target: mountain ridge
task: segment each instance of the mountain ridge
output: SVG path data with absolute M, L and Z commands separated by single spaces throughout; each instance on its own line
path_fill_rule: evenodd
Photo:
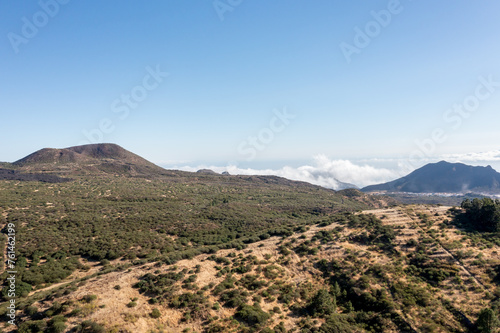
M 62 176 L 76 174 L 97 174 L 101 173 L 127 175 L 134 176 L 149 176 L 168 175 L 172 173 L 167 170 L 162 168 L 136 154 L 129 151 L 116 144 L 108 143 L 101 143 L 63 148 L 43 148 L 20 159 L 12 163 L 13 166 L 24 172 L 33 173 L 43 172 L 44 173 L 54 173 Z
M 116 174 L 126 176 L 155 178 L 160 177 L 213 177 L 228 176 L 228 174 L 222 175 L 207 169 L 203 169 L 193 172 L 166 169 L 151 162 L 136 154 L 129 151 L 114 143 L 99 143 L 63 148 L 42 148 L 12 163 L 4 163 L 0 165 L 6 169 L 3 173 L 5 177 L 0 174 L 0 179 L 36 180 L 41 179 L 49 181 L 58 178 L 44 177 L 40 178 L 40 173 L 54 175 L 60 177 L 70 177 L 80 174 L 90 175 L 97 174 Z M 306 184 L 310 186 L 319 186 L 314 184 L 271 175 L 266 176 L 254 175 L 249 176 L 241 175 L 234 175 L 238 177 L 261 182 L 269 182 L 284 185 L 294 184 L 300 186 Z M 336 180 L 338 187 L 331 190 L 338 191 L 351 188 L 360 189 L 355 185 Z M 12 177 L 12 170 L 16 169 L 16 177 Z
M 363 188 L 362 192 L 396 192 L 419 193 L 466 193 L 470 192 L 479 193 L 496 194 L 500 193 L 500 174 L 490 166 L 472 166 L 461 163 L 452 163 L 444 161 L 434 163 L 430 163 L 412 172 L 408 175 L 387 183 L 372 185 Z
M 12 163 L 13 164 L 19 166 L 24 166 L 32 164 L 59 163 L 63 164 L 68 163 L 83 163 L 91 161 L 93 159 L 98 159 L 125 160 L 136 164 L 151 165 L 154 164 L 141 157 L 127 150 L 116 144 L 108 143 L 103 143 L 99 144 L 93 144 L 69 147 L 67 148 L 43 148 L 23 158 Z

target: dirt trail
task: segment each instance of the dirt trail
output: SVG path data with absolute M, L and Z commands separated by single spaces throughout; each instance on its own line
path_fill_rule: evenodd
M 399 225 L 406 226 L 403 230 L 406 236 L 409 236 L 408 231 L 408 227 L 415 226 L 419 230 L 426 234 L 428 234 L 426 230 L 420 225 L 420 220 L 417 215 L 418 213 L 427 214 L 432 218 L 432 215 L 445 213 L 451 207 L 443 206 L 436 207 L 416 206 L 414 209 L 414 214 L 410 214 L 406 209 L 400 207 L 389 209 L 381 209 L 364 211 L 363 213 L 369 214 L 373 214 L 382 220 L 384 224 L 395 226 Z M 474 280 L 474 282 L 486 289 L 488 288 L 477 279 L 475 275 L 456 258 L 449 250 L 444 247 L 438 239 L 436 239 L 438 248 L 432 257 L 439 258 L 446 258 L 451 262 L 457 265 L 463 274 Z M 418 232 L 414 229 L 413 234 Z M 400 236 L 400 238 L 400 244 L 402 241 Z
M 76 271 L 72 273 L 72 274 L 62 281 L 57 283 L 51 284 L 45 287 L 31 291 L 29 294 L 30 297 L 38 293 L 43 292 L 49 290 L 55 289 L 63 285 L 68 284 L 70 283 L 92 275 L 98 272 L 102 267 L 99 266 L 98 263 L 94 263 L 96 264 L 87 271 Z
M 482 288 L 487 290 L 487 288 L 482 282 L 478 280 L 474 274 L 464 265 L 447 249 L 443 246 L 439 240 L 437 240 L 440 248 L 442 249 L 443 254 L 447 254 L 447 255 L 451 260 L 453 262 L 461 269 L 463 273 L 474 280 L 474 282 L 481 286 Z M 441 211 L 447 211 L 447 210 L 452 207 L 443 207 Z M 425 211 L 421 210 L 418 212 L 425 213 Z M 434 209 L 433 213 L 435 210 L 438 214 L 439 212 L 440 211 Z M 418 220 L 418 217 L 412 217 L 416 220 Z M 424 230 L 419 226 L 420 229 L 425 232 L 425 230 Z
M 170 266 L 150 263 L 123 271 L 116 271 L 90 279 L 80 286 L 78 290 L 69 295 L 61 297 L 58 301 L 72 300 L 85 307 L 77 301 L 87 294 L 97 294 L 96 306 L 86 318 L 119 329 L 127 329 L 134 332 L 146 332 L 162 328 L 169 332 L 180 332 L 186 328 L 193 328 L 197 331 L 201 331 L 201 324 L 185 323 L 181 321 L 181 312 L 164 305 L 152 305 L 148 303 L 148 298 L 131 286 L 147 273 L 164 273 L 170 270 Z M 422 212 L 428 214 L 431 220 L 435 218 L 432 214 L 438 213 L 442 216 L 448 207 L 414 206 L 412 212 L 406 207 L 370 210 L 361 213 L 372 214 L 381 219 L 384 224 L 396 226 L 401 233 L 395 238 L 399 246 L 404 246 L 409 239 L 417 239 L 419 231 L 427 233 L 416 213 Z M 199 266 L 196 282 L 201 289 L 210 283 L 218 284 L 223 280 L 223 276 L 217 277 L 216 263 L 206 259 L 211 255 L 203 254 L 188 260 L 181 260 L 175 264 L 178 270 L 192 270 Z M 256 256 L 260 261 L 265 259 L 271 264 L 280 257 L 278 244 L 282 241 L 281 237 L 272 237 L 249 245 L 243 250 L 228 249 L 218 251 L 216 256 L 225 257 L 230 253 Z M 292 251 L 289 257 L 290 264 L 278 263 L 283 272 L 283 278 L 294 284 L 309 282 L 315 283 L 315 276 L 320 274 L 309 262 L 303 263 L 304 258 Z M 341 257 L 348 251 L 363 253 L 368 251 L 368 247 L 355 244 L 344 240 L 344 236 L 352 230 L 346 228 L 341 233 L 340 240 L 322 248 L 315 259 Z M 103 267 L 93 262 L 91 269 L 85 272 L 76 272 L 62 282 L 37 290 L 31 294 L 49 290 L 98 272 Z M 464 275 L 472 277 L 477 284 L 484 287 L 467 268 L 456 259 L 439 241 L 434 254 L 448 258 L 454 262 Z M 312 226 L 304 233 L 294 235 L 294 239 L 300 237 L 309 240 L 320 230 L 331 230 L 337 227 L 346 227 L 342 224 L 334 223 L 325 227 Z M 370 252 L 369 262 L 384 263 L 391 259 L 383 254 Z M 229 318 L 235 311 L 222 307 L 218 311 L 211 310 L 212 315 L 216 315 L 222 318 Z M 155 306 L 161 311 L 162 317 L 154 321 L 150 319 L 149 314 Z M 264 311 L 270 311 L 274 306 L 282 306 L 276 302 L 262 304 Z M 418 327 L 412 317 L 401 314 L 407 323 L 413 327 Z M 286 328 L 293 328 L 296 324 L 295 318 L 286 318 Z M 51 301 L 42 301 L 35 304 L 42 309 L 47 309 L 50 305 Z M 132 298 L 137 298 L 137 307 L 128 309 L 127 305 Z M 76 325 L 82 318 L 70 318 L 68 322 L 70 326 Z M 217 301 L 210 295 L 210 302 Z M 121 286 L 120 290 L 114 289 L 117 285 Z

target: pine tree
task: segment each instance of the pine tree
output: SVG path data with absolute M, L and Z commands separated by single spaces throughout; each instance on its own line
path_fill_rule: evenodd
M 336 299 L 329 294 L 327 290 L 321 289 L 314 295 L 309 305 L 310 312 L 314 315 L 323 316 L 327 316 L 331 314 L 336 312 Z
M 480 333 L 491 333 L 496 332 L 496 328 L 498 328 L 500 324 L 498 317 L 496 315 L 493 310 L 489 308 L 484 308 L 479 314 L 479 316 L 476 323 L 477 328 Z

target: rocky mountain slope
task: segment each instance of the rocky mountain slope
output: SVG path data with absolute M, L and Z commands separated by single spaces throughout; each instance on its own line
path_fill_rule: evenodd
M 489 166 L 485 167 L 475 166 L 471 166 L 460 163 L 449 163 L 441 160 L 441 162 L 429 164 L 416 170 L 404 177 L 387 183 L 368 186 L 361 190 L 365 192 L 378 192 L 382 191 L 391 192 L 430 193 L 479 193 L 500 194 L 500 174 Z

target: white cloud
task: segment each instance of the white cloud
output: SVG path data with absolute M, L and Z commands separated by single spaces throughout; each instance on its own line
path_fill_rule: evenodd
M 334 160 L 330 159 L 324 155 L 319 155 L 314 157 L 312 165 L 306 165 L 298 167 L 285 166 L 279 169 L 261 169 L 241 168 L 235 165 L 231 165 L 224 167 L 201 165 L 195 167 L 189 166 L 178 167 L 177 169 L 188 171 L 196 171 L 200 169 L 210 169 L 219 173 L 226 171 L 233 175 L 274 175 L 293 180 L 303 181 L 329 188 L 338 189 L 342 186 L 339 182 L 350 183 L 360 187 L 392 180 L 397 178 L 397 172 L 383 168 L 378 168 L 367 165 L 359 165 L 347 160 Z
M 286 166 L 276 169 L 264 169 L 242 168 L 236 165 L 220 166 L 214 166 L 204 165 L 175 167 L 175 169 L 194 172 L 200 169 L 210 169 L 219 173 L 226 171 L 233 175 L 274 175 L 293 180 L 303 181 L 328 188 L 339 189 L 343 185 L 339 182 L 353 184 L 359 187 L 391 181 L 409 174 L 413 169 L 408 169 L 408 164 L 406 159 L 402 158 L 381 158 L 357 160 L 356 162 L 343 159 L 331 159 L 324 155 L 318 155 L 313 158 L 310 164 L 297 167 Z M 468 164 L 474 163 L 483 164 L 490 162 L 500 161 L 500 150 L 475 153 L 451 154 L 430 157 L 422 161 L 421 166 L 427 163 L 443 160 L 450 162 L 460 162 Z M 377 164 L 382 166 L 376 167 Z
M 489 151 L 476 153 L 449 154 L 442 156 L 444 160 L 451 162 L 487 162 L 500 161 L 500 150 Z

